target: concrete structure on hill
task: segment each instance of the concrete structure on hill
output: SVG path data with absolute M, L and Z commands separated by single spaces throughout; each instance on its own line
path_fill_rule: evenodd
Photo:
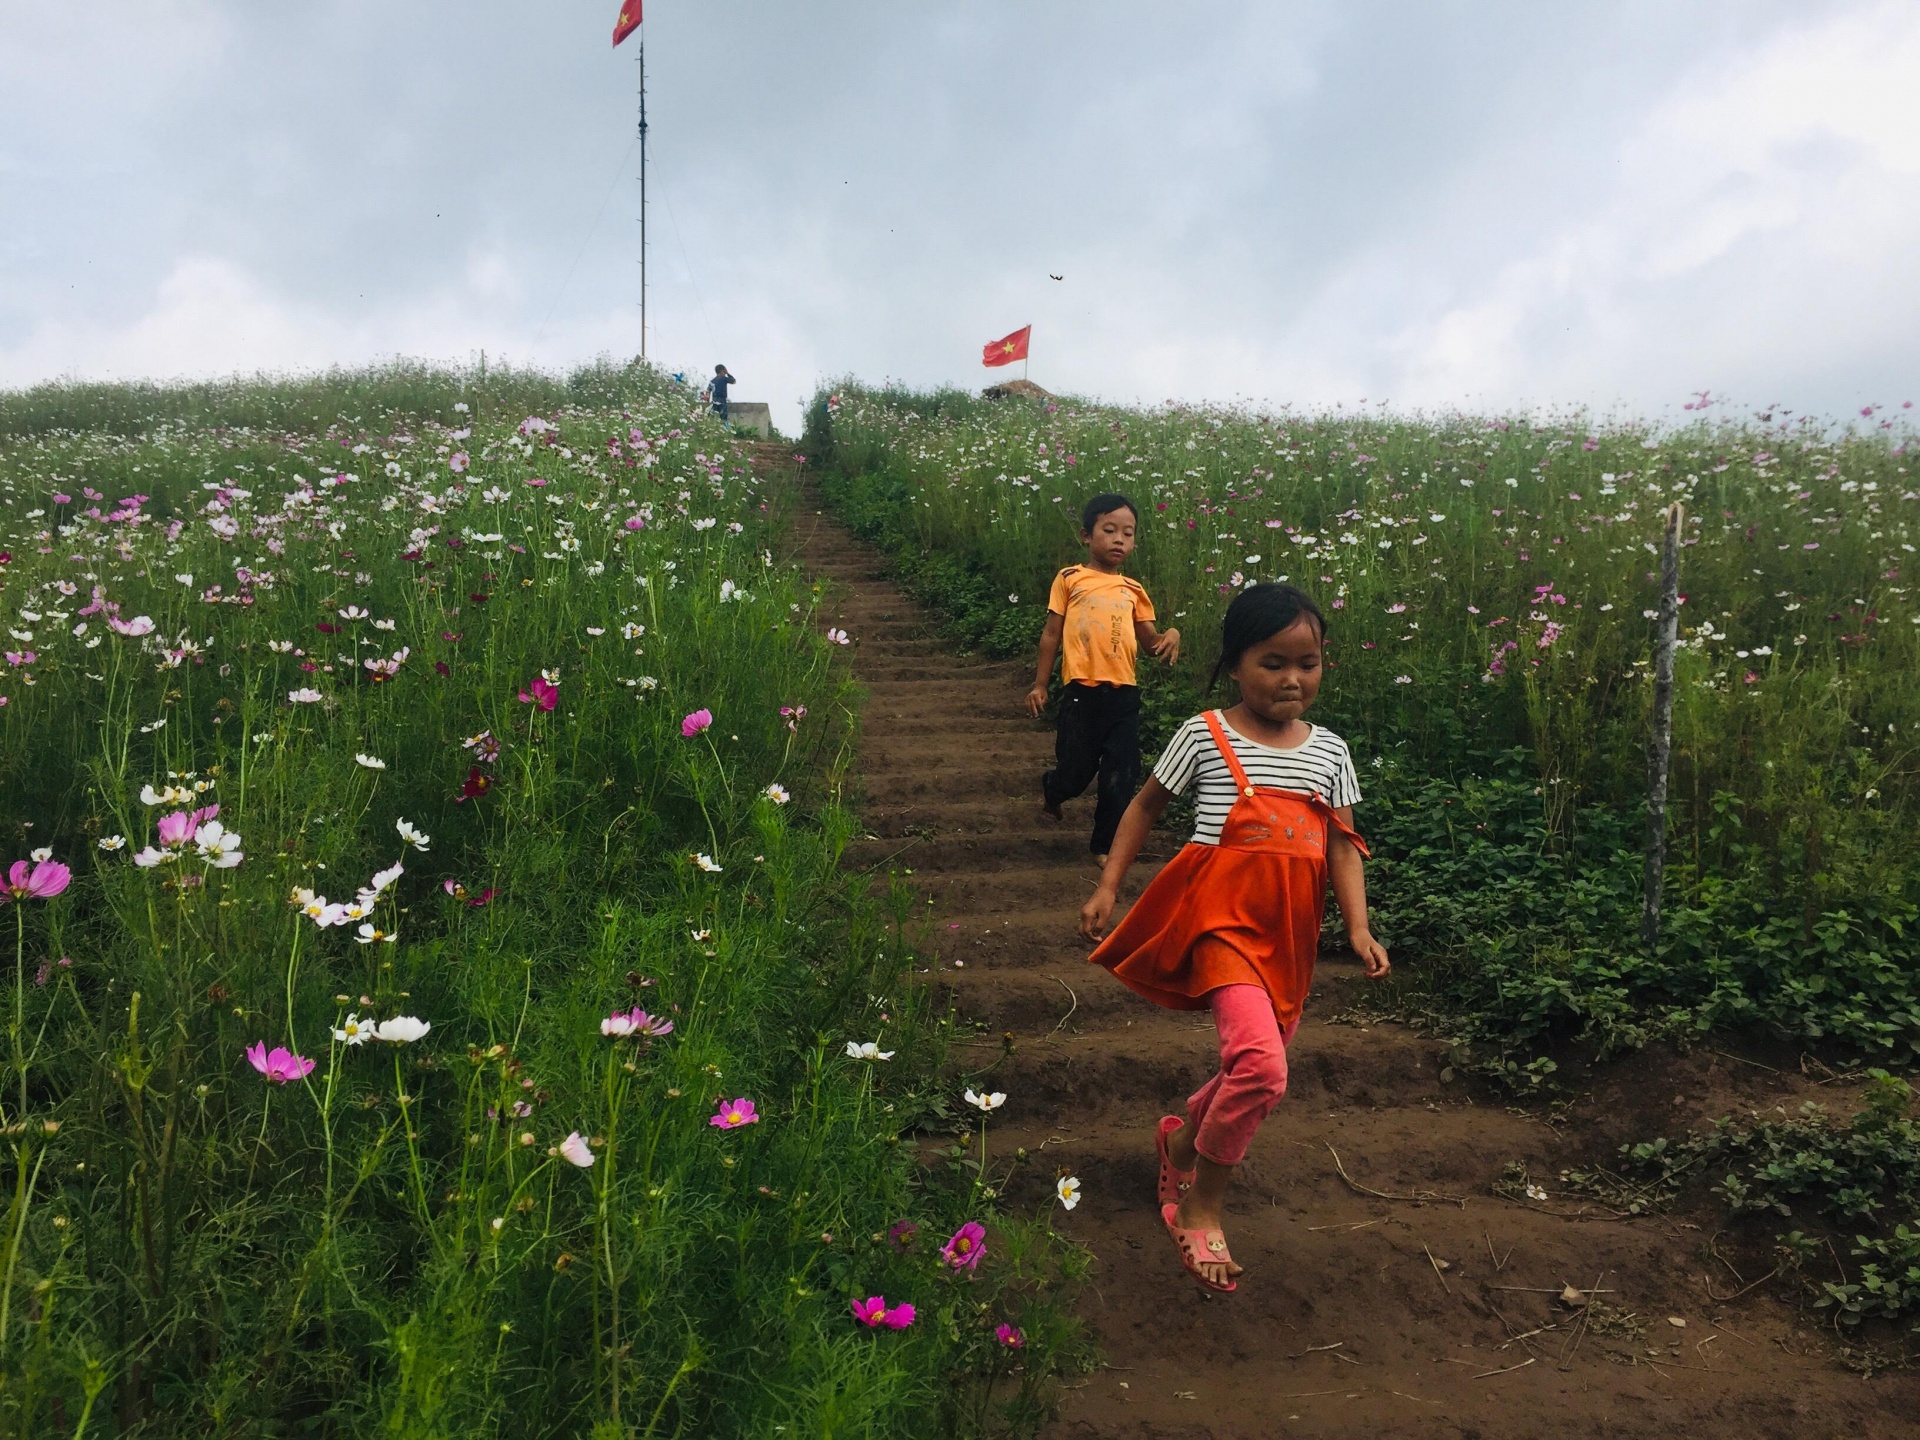
M 772 439 L 773 431 L 769 404 L 760 402 L 730 401 L 728 407 L 730 424 L 751 430 L 763 439 Z

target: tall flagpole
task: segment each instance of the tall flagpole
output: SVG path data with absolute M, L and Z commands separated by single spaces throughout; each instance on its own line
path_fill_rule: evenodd
M 646 117 L 646 98 L 644 52 L 644 24 L 640 28 L 638 61 L 639 69 L 639 104 L 638 135 L 640 151 L 640 262 L 641 288 L 640 306 L 641 316 L 640 356 L 643 363 L 647 360 L 647 198 L 646 181 L 648 124 Z

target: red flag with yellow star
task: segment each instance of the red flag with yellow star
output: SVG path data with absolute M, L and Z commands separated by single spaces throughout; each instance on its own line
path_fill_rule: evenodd
M 642 0 L 623 0 L 612 35 L 612 45 L 617 48 L 642 22 Z
M 998 340 L 988 343 L 983 350 L 983 366 L 991 367 L 1003 365 L 1028 358 L 1031 324 Z

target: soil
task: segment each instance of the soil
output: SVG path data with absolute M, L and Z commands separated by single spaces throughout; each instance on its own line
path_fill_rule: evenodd
M 1154 1124 L 1211 1074 L 1217 1053 L 1206 1015 L 1158 1010 L 1088 963 L 1075 919 L 1097 876 L 1087 848 L 1092 796 L 1067 806 L 1063 824 L 1042 816 L 1038 778 L 1052 761 L 1051 730 L 1023 713 L 1031 663 L 986 663 L 954 652 L 919 608 L 886 578 L 883 561 L 803 494 L 798 558 L 831 587 L 823 619 L 851 633 L 850 663 L 866 694 L 859 762 L 867 835 L 848 862 L 898 869 L 927 897 L 933 976 L 980 1031 L 957 1048 L 962 1083 L 1006 1092 L 992 1149 L 1029 1152 L 1007 1196 L 1014 1209 L 1046 1205 L 1057 1173 L 1079 1176 L 1083 1200 L 1054 1222 L 1096 1257 L 1081 1311 L 1105 1355 L 1104 1367 L 1068 1383 L 1048 1439 L 1196 1440 L 1278 1436 L 1537 1437 L 1543 1436 L 1910 1437 L 1920 1434 L 1920 1375 L 1901 1369 L 1864 1377 L 1843 1365 L 1845 1343 L 1776 1278 L 1725 1304 L 1714 1300 L 1768 1274 L 1770 1228 L 1726 1236 L 1711 1198 L 1650 1218 L 1618 1218 L 1558 1185 L 1563 1168 L 1607 1160 L 1621 1142 L 1698 1129 L 1731 1112 L 1793 1111 L 1808 1097 L 1848 1107 L 1780 1055 L 1757 1061 L 1702 1047 L 1688 1055 L 1649 1050 L 1585 1072 L 1581 1092 L 1559 1107 L 1522 1108 L 1443 1076 L 1442 1047 L 1400 1025 L 1340 1017 L 1367 984 L 1354 963 L 1323 956 L 1307 1016 L 1290 1049 L 1290 1092 L 1258 1137 L 1229 1197 L 1229 1241 L 1246 1272 L 1233 1296 L 1207 1294 L 1184 1274 L 1154 1205 Z M 1491 1187 L 1516 1160 L 1547 1193 L 1544 1202 L 1509 1199 Z M 1165 834 L 1129 880 L 1129 901 L 1182 838 Z M 1558 1297 L 1569 1284 L 1600 1302 L 1589 1322 Z

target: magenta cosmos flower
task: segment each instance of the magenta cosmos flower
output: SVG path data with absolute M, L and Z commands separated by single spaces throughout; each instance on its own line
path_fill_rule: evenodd
M 535 704 L 543 711 L 553 711 L 556 707 L 559 693 L 556 687 L 543 676 L 535 678 L 526 690 L 519 692 L 518 698 L 521 703 Z
M 714 717 L 709 709 L 701 708 L 687 714 L 683 719 L 681 729 L 682 736 L 689 739 L 707 730 L 713 723 Z
M 969 1221 L 962 1225 L 942 1248 L 941 1253 L 952 1269 L 974 1270 L 985 1253 L 985 1230 L 978 1222 Z
M 996 1326 L 995 1335 L 1000 1343 L 1009 1349 L 1019 1349 L 1024 1347 L 1025 1339 L 1023 1332 L 1019 1328 L 1004 1322 Z
M 888 1307 L 884 1296 L 875 1295 L 863 1302 L 858 1300 L 851 1302 L 851 1308 L 856 1320 L 871 1328 L 885 1327 L 895 1329 L 905 1329 L 913 1323 L 916 1315 L 915 1307 L 910 1304 L 904 1304 Z
M 257 1042 L 244 1052 L 249 1063 L 268 1080 L 281 1085 L 305 1078 L 315 1066 L 314 1060 L 294 1054 L 283 1047 L 275 1047 L 270 1053 L 263 1042 Z
M 14 861 L 8 872 L 6 885 L 0 889 L 0 905 L 15 899 L 39 898 L 48 899 L 63 892 L 70 883 L 70 867 L 45 857 L 43 851 L 31 861 Z
M 761 1117 L 757 1114 L 753 1101 L 743 1097 L 731 1101 L 723 1099 L 718 1102 L 715 1114 L 710 1117 L 709 1124 L 714 1127 L 731 1129 L 758 1122 Z

